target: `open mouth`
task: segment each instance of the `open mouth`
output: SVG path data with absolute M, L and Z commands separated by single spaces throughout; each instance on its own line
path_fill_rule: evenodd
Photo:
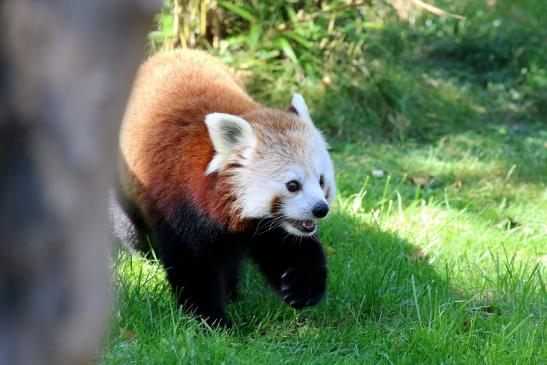
M 308 234 L 314 232 L 316 228 L 316 224 L 314 220 L 310 219 L 308 220 L 301 220 L 291 221 L 290 223 L 293 227 L 306 234 Z

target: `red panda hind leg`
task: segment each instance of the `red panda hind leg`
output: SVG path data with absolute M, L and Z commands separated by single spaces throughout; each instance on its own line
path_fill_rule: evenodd
M 239 268 L 243 253 L 243 245 L 245 240 L 239 239 L 238 235 L 223 230 L 207 217 L 201 215 L 187 204 L 178 215 L 181 219 L 180 224 L 162 222 L 155 227 L 153 232 L 156 252 L 166 271 L 168 280 L 179 304 L 186 310 L 205 320 L 209 325 L 226 327 L 230 325 L 225 309 L 225 304 L 229 299 L 234 297 L 239 276 Z

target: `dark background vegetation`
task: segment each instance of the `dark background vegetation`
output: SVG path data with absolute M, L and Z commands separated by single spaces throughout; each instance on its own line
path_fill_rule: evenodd
M 158 15 L 159 30 L 150 34 L 152 50 L 183 46 L 191 46 L 211 50 L 244 74 L 249 75 L 248 85 L 252 93 L 263 100 L 281 105 L 286 102 L 286 93 L 297 90 L 303 90 L 319 114 L 316 118 L 331 134 L 352 139 L 374 137 L 427 139 L 443 133 L 455 126 L 466 127 L 500 122 L 509 126 L 521 123 L 537 122 L 534 117 L 545 113 L 547 102 L 545 65 L 547 61 L 546 33 L 547 15 L 545 2 L 537 0 L 495 0 L 435 1 L 434 5 L 446 11 L 432 13 L 412 1 L 239 1 L 181 1 L 167 0 L 162 14 Z M 356 123 L 352 115 L 359 116 L 361 123 Z

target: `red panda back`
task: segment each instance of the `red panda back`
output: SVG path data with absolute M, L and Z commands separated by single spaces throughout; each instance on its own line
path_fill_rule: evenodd
M 178 50 L 155 55 L 141 66 L 134 84 L 120 132 L 121 162 L 121 185 L 128 198 L 134 202 L 151 224 L 162 218 L 170 222 L 176 219 L 176 204 L 183 198 L 221 225 L 233 230 L 239 230 L 242 224 L 231 210 L 234 197 L 227 182 L 216 174 L 204 175 L 214 152 L 204 120 L 208 113 L 219 112 L 240 115 L 260 107 L 244 91 L 239 81 L 229 69 L 216 59 L 200 51 Z

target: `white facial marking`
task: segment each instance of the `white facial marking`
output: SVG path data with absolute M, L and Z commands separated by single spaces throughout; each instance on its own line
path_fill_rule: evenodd
M 299 181 L 301 185 L 300 191 L 290 195 L 285 199 L 283 207 L 283 214 L 294 219 L 301 220 L 315 219 L 315 218 L 312 212 L 314 206 L 321 202 L 327 203 L 324 193 L 319 184 L 319 175 L 314 174 Z
M 313 124 L 303 97 L 299 94 L 294 94 L 291 105 L 297 114 L 278 111 L 262 111 L 253 116 L 252 125 L 240 117 L 215 113 L 207 116 L 206 121 L 216 153 L 206 172 L 219 171 L 229 162 L 237 162 L 241 167 L 233 170 L 230 178 L 233 184 L 236 196 L 235 203 L 243 218 L 254 219 L 273 218 L 288 234 L 300 236 L 309 236 L 316 232 L 316 220 L 312 209 L 319 203 L 332 204 L 336 192 L 333 165 L 327 150 L 327 145 L 323 137 Z M 290 192 L 286 184 L 293 180 L 299 183 L 299 190 Z M 320 185 L 321 176 L 323 176 L 324 184 Z M 223 131 L 221 127 L 227 125 Z
M 298 148 L 289 140 L 287 144 L 275 143 L 269 148 L 256 160 L 235 177 L 238 181 L 237 185 L 241 187 L 238 200 L 241 204 L 243 216 L 250 218 L 260 218 L 272 217 L 271 205 L 274 197 L 281 197 L 280 208 L 275 218 L 285 220 L 281 225 L 289 234 L 301 236 L 313 235 L 316 231 L 315 226 L 311 231 L 307 227 L 303 227 L 305 221 L 317 221 L 312 210 L 319 203 L 333 204 L 335 193 L 334 170 L 324 142 L 318 131 L 313 126 L 307 126 L 298 132 L 306 134 L 298 138 L 299 143 Z M 300 188 L 295 192 L 290 192 L 287 187 L 287 182 L 298 181 Z M 324 181 L 323 187 L 319 184 L 322 176 Z

